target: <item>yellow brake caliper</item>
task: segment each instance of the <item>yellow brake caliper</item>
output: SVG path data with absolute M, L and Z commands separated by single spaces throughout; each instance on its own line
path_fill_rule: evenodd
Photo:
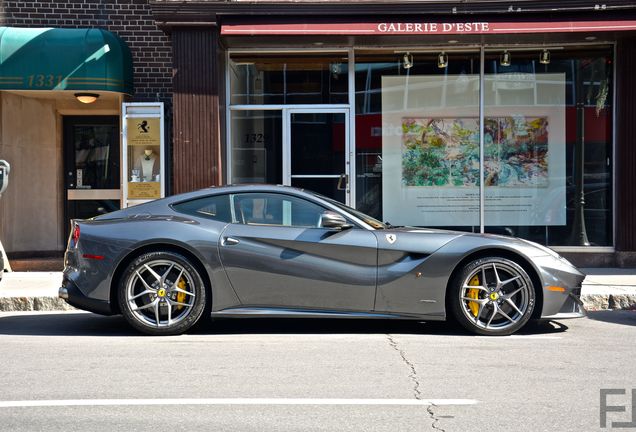
M 181 292 L 178 292 L 176 297 L 176 301 L 180 303 L 185 303 L 186 298 L 186 294 Z M 186 282 L 185 280 L 182 276 L 177 283 L 177 287 L 183 290 L 187 289 L 186 288 Z M 178 305 L 176 307 L 177 310 L 181 310 L 184 306 Z
M 479 298 L 479 289 L 473 288 L 469 288 L 466 293 L 466 297 L 477 299 Z M 468 304 L 469 307 L 474 316 L 477 316 L 479 309 L 479 303 L 470 301 Z M 478 275 L 475 275 L 469 282 L 468 286 L 479 286 L 480 284 Z

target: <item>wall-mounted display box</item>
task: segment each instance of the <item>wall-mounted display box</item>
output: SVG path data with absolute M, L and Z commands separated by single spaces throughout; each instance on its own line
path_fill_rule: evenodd
M 165 155 L 164 132 L 163 103 L 123 103 L 122 110 L 123 151 L 122 149 L 124 179 L 123 208 L 160 198 L 165 197 Z

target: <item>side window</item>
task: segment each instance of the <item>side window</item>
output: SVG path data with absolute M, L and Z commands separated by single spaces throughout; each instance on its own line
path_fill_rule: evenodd
M 210 219 L 223 222 L 232 222 L 232 218 L 229 195 L 225 194 L 226 195 L 215 195 L 183 202 L 172 206 L 175 211 L 186 214 Z
M 320 226 L 320 218 L 325 208 L 306 200 L 287 195 L 271 193 L 246 193 L 232 196 L 234 211 L 238 222 L 245 224 L 271 225 L 316 228 Z

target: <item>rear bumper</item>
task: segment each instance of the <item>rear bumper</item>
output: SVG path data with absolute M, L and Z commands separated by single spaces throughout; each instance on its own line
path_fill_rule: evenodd
M 70 305 L 80 309 L 103 315 L 114 315 L 115 313 L 112 308 L 110 302 L 100 300 L 92 299 L 84 295 L 75 284 L 73 281 L 64 276 L 61 286 L 58 291 L 58 296 L 66 301 Z

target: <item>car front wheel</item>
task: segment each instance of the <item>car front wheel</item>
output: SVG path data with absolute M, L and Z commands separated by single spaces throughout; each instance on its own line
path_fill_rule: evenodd
M 525 270 L 517 263 L 509 259 L 501 257 L 485 257 L 470 262 L 455 276 L 451 289 L 451 309 L 454 316 L 461 325 L 472 332 L 483 335 L 508 335 L 515 332 L 525 325 L 531 316 L 535 305 L 535 292 L 531 279 Z
M 118 295 L 120 310 L 129 324 L 143 333 L 154 335 L 174 335 L 183 333 L 196 324 L 203 314 L 206 303 L 206 290 L 200 274 L 186 257 L 170 251 L 159 251 L 142 254 L 127 267 L 120 282 Z

